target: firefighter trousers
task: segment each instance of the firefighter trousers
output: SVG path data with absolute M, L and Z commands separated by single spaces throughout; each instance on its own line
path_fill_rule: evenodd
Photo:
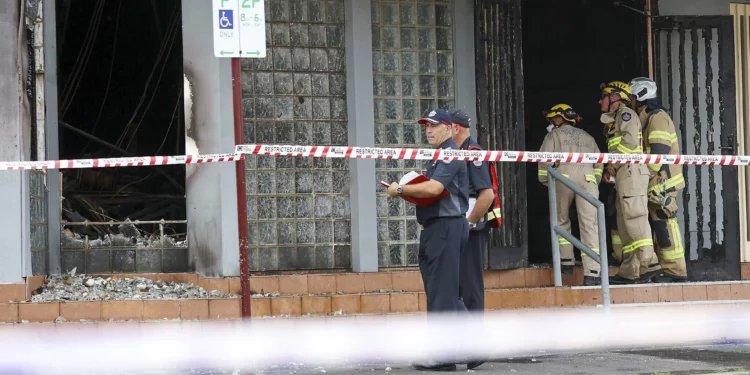
M 686 262 L 684 252 L 682 233 L 675 214 L 677 211 L 677 198 L 678 192 L 671 192 L 666 195 L 671 197 L 668 210 L 653 202 L 649 202 L 648 206 L 652 229 L 654 233 L 658 259 L 664 272 L 674 276 L 683 277 L 687 276 Z
M 613 246 L 615 250 L 614 257 L 620 261 L 620 265 L 618 274 L 622 277 L 632 281 L 649 272 L 661 269 L 659 262 L 654 250 L 651 227 L 649 223 L 647 191 L 649 179 L 649 172 L 645 165 L 621 165 L 616 172 L 615 183 L 617 198 L 616 202 L 617 218 L 617 229 L 612 232 Z M 619 241 L 619 246 L 614 243 Z
M 558 181 L 556 185 L 557 224 L 569 233 L 571 226 L 569 212 L 571 204 L 575 200 L 581 236 L 581 242 L 599 254 L 598 237 L 598 225 L 596 208 L 583 198 Z M 569 171 L 567 177 L 575 184 L 595 198 L 599 196 L 598 186 L 592 172 L 588 180 L 584 169 L 577 171 Z M 573 245 L 562 236 L 558 236 L 561 264 L 573 266 L 575 262 Z M 600 264 L 581 251 L 581 255 L 584 272 L 584 276 L 600 277 Z

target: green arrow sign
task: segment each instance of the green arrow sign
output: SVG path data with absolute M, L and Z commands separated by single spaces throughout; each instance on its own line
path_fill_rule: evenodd
M 222 55 L 226 55 L 233 54 L 235 53 L 232 51 L 225 51 L 224 50 L 220 51 L 221 56 Z
M 245 54 L 252 55 L 260 55 L 260 51 L 254 51 L 250 52 L 245 52 Z

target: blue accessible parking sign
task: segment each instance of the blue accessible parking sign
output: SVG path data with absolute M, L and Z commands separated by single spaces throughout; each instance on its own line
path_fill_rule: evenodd
M 219 29 L 233 29 L 234 24 L 233 15 L 233 9 L 219 9 L 218 13 L 219 21 Z

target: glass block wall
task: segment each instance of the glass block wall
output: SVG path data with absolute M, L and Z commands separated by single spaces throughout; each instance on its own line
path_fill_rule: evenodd
M 429 147 L 422 128 L 416 121 L 435 107 L 452 108 L 454 104 L 454 66 L 452 8 L 450 0 L 372 0 L 373 72 L 375 116 L 375 145 L 385 147 Z M 388 199 L 383 189 L 377 189 L 379 267 L 417 266 L 419 227 L 416 222 L 414 206 L 399 199 Z M 419 172 L 423 169 L 420 161 L 378 160 L 376 165 L 377 181 L 398 181 L 403 174 L 412 170 Z
M 317 145 L 348 145 L 346 92 L 345 35 L 344 0 L 266 0 L 267 57 L 263 59 L 242 59 L 243 68 L 242 77 L 245 125 L 244 134 L 246 143 Z M 351 266 L 349 186 L 348 160 L 340 159 L 249 156 L 246 160 L 247 205 L 249 220 L 250 262 L 252 271 L 306 269 L 347 268 Z
M 48 266 L 48 226 L 47 205 L 46 172 L 42 170 L 29 170 L 30 216 L 30 238 L 32 273 L 35 275 L 47 275 Z

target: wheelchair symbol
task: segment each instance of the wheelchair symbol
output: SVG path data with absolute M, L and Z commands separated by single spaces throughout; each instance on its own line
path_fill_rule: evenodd
M 219 10 L 219 15 L 218 13 L 219 21 L 219 28 L 222 29 L 233 29 L 233 10 L 229 9 L 230 10 Z

